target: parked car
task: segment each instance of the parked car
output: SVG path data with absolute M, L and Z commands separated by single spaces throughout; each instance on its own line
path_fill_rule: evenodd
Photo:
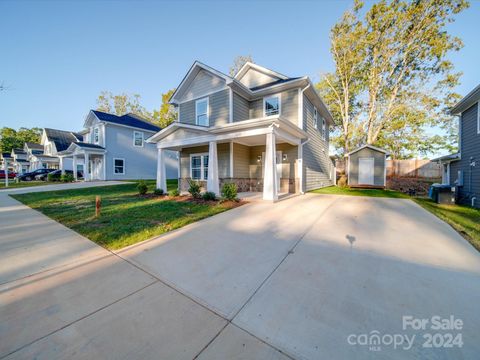
M 38 169 L 31 172 L 28 172 L 17 176 L 18 179 L 22 181 L 30 181 L 35 179 L 35 176 L 43 174 L 47 174 L 51 172 L 55 171 L 55 169 L 47 169 L 41 168 L 43 169 Z
M 48 176 L 50 175 L 53 181 L 59 181 L 61 177 L 61 170 L 54 170 L 53 172 L 36 175 L 35 178 L 37 180 L 43 181 L 47 181 L 48 180 Z M 65 170 L 65 174 L 73 175 L 73 171 L 71 170 Z M 82 177 L 82 173 L 81 172 L 77 172 L 77 178 L 81 178 Z
M 16 173 L 12 171 L 13 172 L 9 171 L 8 174 L 8 178 L 11 179 L 15 178 L 17 175 Z M 0 179 L 5 179 L 5 170 L 0 170 Z

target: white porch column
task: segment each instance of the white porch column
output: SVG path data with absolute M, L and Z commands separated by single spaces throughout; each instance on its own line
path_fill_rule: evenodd
M 207 191 L 215 193 L 217 196 L 220 194 L 219 187 L 218 168 L 217 145 L 216 141 L 210 141 L 209 144 L 208 172 L 207 187 Z
M 84 181 L 88 181 L 90 180 L 89 167 L 89 156 L 88 152 L 85 152 L 84 159 Z
M 72 164 L 73 168 L 73 172 L 74 180 L 76 181 L 78 180 L 77 175 L 77 159 L 76 155 L 73 155 Z
M 167 192 L 166 177 L 165 155 L 165 150 L 160 148 L 158 148 L 157 163 L 157 178 L 156 187 L 157 189 L 161 189 L 165 192 Z
M 275 135 L 272 129 L 272 132 L 266 135 L 266 141 L 265 158 L 264 162 L 265 166 L 264 173 L 263 195 L 263 199 L 266 200 L 274 201 L 278 200 L 278 188 L 276 172 L 276 152 Z
M 105 181 L 107 180 L 106 177 L 106 156 L 104 153 L 102 161 L 103 180 Z
M 299 182 L 298 187 L 300 193 L 304 195 L 303 180 L 303 144 L 299 144 L 298 147 L 298 151 L 297 170 L 297 177 Z
M 64 162 L 64 159 L 61 155 L 59 158 L 59 164 L 62 176 L 63 175 L 65 174 Z

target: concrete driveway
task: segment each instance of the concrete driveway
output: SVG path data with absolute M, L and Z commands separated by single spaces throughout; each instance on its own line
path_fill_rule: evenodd
M 9 264 L 0 270 L 0 358 L 19 359 L 61 359 L 65 358 L 142 359 L 296 359 L 401 358 L 475 359 L 480 351 L 480 256 L 470 245 L 447 225 L 408 200 L 314 195 L 305 195 L 274 204 L 256 202 L 204 220 L 150 241 L 113 253 L 97 247 L 87 240 L 53 222 L 44 226 L 59 236 L 45 249 L 32 250 L 36 243 L 35 239 L 25 240 L 25 225 L 18 223 L 7 228 L 8 237 L 0 236 L 1 261 Z M 462 329 L 443 331 L 402 329 L 402 315 L 418 318 L 454 317 L 463 321 Z M 408 350 L 385 343 L 373 348 L 361 344 L 361 335 L 376 332 L 381 335 L 417 335 Z M 24 216 L 35 215 L 37 223 L 48 222 L 43 216 L 11 200 L 4 205 L 6 199 L 0 195 L 0 226 L 14 221 L 13 213 L 20 210 Z M 463 346 L 439 347 L 423 347 L 425 333 L 462 334 Z M 44 265 L 40 268 L 20 256 L 21 252 L 39 257 L 33 262 Z M 60 264 L 66 253 L 72 257 Z

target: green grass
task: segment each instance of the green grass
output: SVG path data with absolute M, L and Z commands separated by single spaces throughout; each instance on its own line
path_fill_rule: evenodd
M 476 249 L 480 251 L 480 210 L 468 206 L 458 205 L 438 204 L 427 198 L 415 198 L 414 201 L 424 208 L 449 224 L 469 241 Z
M 131 184 L 126 184 L 91 188 L 13 195 L 14 198 L 72 229 L 100 245 L 109 249 L 118 249 L 147 239 L 181 227 L 204 218 L 223 212 L 235 206 L 231 203 L 197 203 L 193 201 L 168 199 L 160 197 L 140 197 L 136 189 L 137 183 Z M 100 217 L 95 219 L 95 199 L 97 195 L 101 196 L 102 207 Z M 169 180 L 167 184 L 168 190 L 176 188 L 177 184 L 176 180 Z M 147 181 L 150 195 L 155 187 L 155 181 Z
M 396 191 L 391 190 L 373 189 L 348 188 L 343 188 L 334 186 L 327 187 L 318 189 L 311 191 L 312 193 L 323 194 L 341 195 L 360 196 L 378 197 L 399 198 L 410 198 L 409 196 L 403 193 Z
M 21 181 L 17 183 L 16 183 L 14 179 L 9 179 L 9 184 L 8 188 L 16 188 L 31 187 L 36 186 L 47 185 L 50 183 L 43 181 Z M 0 189 L 5 189 L 5 180 L 1 178 L 0 183 Z

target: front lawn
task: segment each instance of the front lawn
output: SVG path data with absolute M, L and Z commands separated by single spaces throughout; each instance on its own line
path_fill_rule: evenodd
M 438 204 L 427 198 L 416 198 L 413 200 L 421 206 L 449 224 L 469 241 L 476 249 L 480 251 L 480 210 L 471 207 L 459 205 Z
M 155 181 L 147 181 L 150 190 L 146 196 L 139 196 L 136 187 L 138 183 L 80 189 L 12 195 L 16 199 L 90 239 L 96 243 L 108 249 L 119 249 L 181 227 L 204 218 L 214 215 L 238 206 L 236 202 L 211 202 L 193 201 L 186 197 L 171 198 L 154 196 L 152 192 L 155 187 Z M 101 214 L 100 218 L 95 218 L 95 199 L 97 195 L 101 196 Z M 168 181 L 168 189 L 176 188 L 176 180 Z
M 379 197 L 398 198 L 410 198 L 409 196 L 403 193 L 396 191 L 391 190 L 373 189 L 350 188 L 346 187 L 331 186 L 310 191 L 313 193 L 322 194 L 342 195 L 359 196 Z
M 16 188 L 31 187 L 36 186 L 47 185 L 50 183 L 43 181 L 21 181 L 17 183 L 14 179 L 9 179 L 8 189 L 11 188 Z M 1 178 L 0 183 L 0 189 L 7 189 L 5 186 L 5 180 Z

